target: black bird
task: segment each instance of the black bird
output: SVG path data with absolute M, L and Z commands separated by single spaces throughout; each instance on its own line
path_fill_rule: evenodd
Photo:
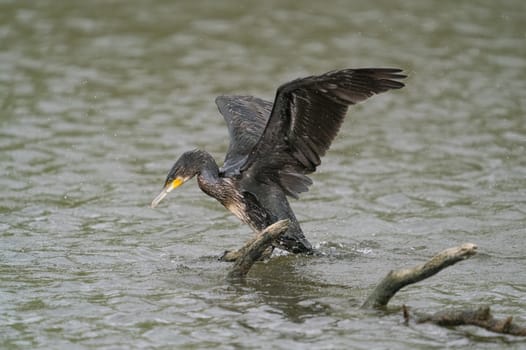
M 283 248 L 294 253 L 312 253 L 312 246 L 305 237 L 286 197 L 298 198 L 299 193 L 306 192 L 313 181 L 306 175 L 314 172 L 334 139 L 346 115 L 348 107 L 372 96 L 389 90 L 402 88 L 404 84 L 396 80 L 405 78 L 400 69 L 382 68 L 336 70 L 320 75 L 297 79 L 284 84 L 277 89 L 274 103 L 250 96 L 218 96 L 215 101 L 227 124 L 230 136 L 230 143 L 222 168 L 218 167 L 213 157 L 204 150 L 195 150 L 184 153 L 177 161 L 169 172 L 162 191 L 150 204 L 154 208 L 168 193 L 196 175 L 198 184 L 202 191 L 216 199 L 243 222 L 249 225 L 253 230 L 258 231 L 281 219 L 290 219 L 290 226 L 279 243 Z

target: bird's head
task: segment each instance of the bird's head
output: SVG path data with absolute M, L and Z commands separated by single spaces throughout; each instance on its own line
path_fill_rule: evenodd
M 165 181 L 162 191 L 155 197 L 150 206 L 154 208 L 173 190 L 192 178 L 199 173 L 201 162 L 201 152 L 197 150 L 194 150 L 183 153 L 170 170 Z

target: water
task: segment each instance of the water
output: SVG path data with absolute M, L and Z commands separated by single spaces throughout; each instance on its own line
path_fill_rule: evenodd
M 462 347 L 481 348 L 526 348 L 524 339 L 499 335 L 470 327 L 447 329 L 429 325 L 404 325 L 398 307 L 405 303 L 420 311 L 435 312 L 447 307 L 490 304 L 498 317 L 513 315 L 518 322 L 526 323 L 526 257 L 524 239 L 526 223 L 526 24 L 524 1 L 429 2 L 348 1 L 273 1 L 248 3 L 203 1 L 184 2 L 104 1 L 76 2 L 42 1 L 1 1 L 0 6 L 0 348 L 64 349 L 109 348 L 318 348 L 389 349 Z M 215 95 L 241 93 L 272 99 L 277 85 L 294 78 L 338 68 L 365 66 L 403 67 L 409 75 L 405 89 L 382 95 L 354 108 L 317 174 L 310 192 L 292 204 L 310 241 L 328 255 L 321 257 L 278 256 L 253 268 L 246 283 L 232 284 L 224 279 L 231 265 L 215 260 L 225 250 L 241 246 L 250 232 L 216 202 L 202 194 L 194 183 L 185 185 L 154 210 L 147 206 L 160 189 L 168 169 L 182 152 L 200 146 L 221 160 L 227 147 L 227 132 L 213 102 Z M 356 308 L 390 268 L 416 265 L 440 250 L 465 242 L 478 243 L 480 254 L 396 295 L 388 313 L 361 310 Z

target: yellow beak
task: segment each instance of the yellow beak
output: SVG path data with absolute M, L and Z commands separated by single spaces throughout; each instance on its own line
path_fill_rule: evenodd
M 155 208 L 168 194 L 170 192 L 181 185 L 185 182 L 183 178 L 177 177 L 171 182 L 167 184 L 159 194 L 155 197 L 150 206 L 151 208 Z

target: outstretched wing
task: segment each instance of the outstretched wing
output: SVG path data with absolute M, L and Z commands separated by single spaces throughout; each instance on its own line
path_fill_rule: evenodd
M 218 96 L 215 101 L 218 108 L 225 120 L 229 131 L 230 138 L 230 142 L 221 171 L 228 176 L 238 174 L 240 166 L 245 162 L 247 156 L 256 144 L 260 138 L 266 125 L 272 109 L 272 103 L 268 101 L 251 96 Z
M 365 100 L 373 95 L 393 89 L 403 88 L 404 84 L 395 80 L 405 78 L 400 69 L 380 68 L 348 69 L 329 72 L 325 74 L 298 79 L 285 84 L 278 88 L 270 117 L 261 136 L 250 152 L 240 170 L 247 182 L 255 180 L 266 183 L 276 182 L 289 196 L 297 197 L 299 193 L 307 191 L 312 181 L 305 175 L 314 172 L 320 163 L 320 159 L 327 151 L 340 128 L 349 106 Z

